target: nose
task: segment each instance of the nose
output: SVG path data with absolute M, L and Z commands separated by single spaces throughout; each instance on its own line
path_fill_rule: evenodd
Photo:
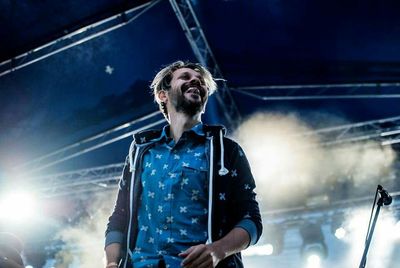
M 193 75 L 189 81 L 190 84 L 193 85 L 200 85 L 201 83 L 200 84 L 200 79 L 198 77 L 194 76 Z

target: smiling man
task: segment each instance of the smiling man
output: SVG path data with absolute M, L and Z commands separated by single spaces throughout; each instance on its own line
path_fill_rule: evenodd
M 255 183 L 246 157 L 238 144 L 224 136 L 226 130 L 221 126 L 210 126 L 202 124 L 201 117 L 205 110 L 208 98 L 216 89 L 216 84 L 209 70 L 198 64 L 179 61 L 171 64 L 160 71 L 151 84 L 155 99 L 169 124 L 161 130 L 148 130 L 136 134 L 131 145 L 119 186 L 117 201 L 106 230 L 106 267 L 133 267 L 137 268 L 158 267 L 182 267 L 191 268 L 226 267 L 243 267 L 240 251 L 257 242 L 262 232 L 261 219 L 254 189 Z

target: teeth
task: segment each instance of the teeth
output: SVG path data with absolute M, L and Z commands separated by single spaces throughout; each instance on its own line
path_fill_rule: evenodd
M 191 88 L 188 88 L 187 92 L 191 93 L 200 94 L 200 92 L 198 88 L 194 87 L 189 87 Z

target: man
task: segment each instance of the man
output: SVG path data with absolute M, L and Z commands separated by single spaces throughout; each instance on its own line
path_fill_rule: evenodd
M 255 185 L 247 160 L 239 145 L 224 136 L 225 131 L 223 127 L 202 125 L 201 120 L 208 98 L 216 89 L 216 84 L 208 70 L 198 64 L 178 61 L 162 69 L 156 76 L 151 85 L 155 99 L 169 124 L 159 131 L 150 130 L 136 134 L 132 143 L 121 180 L 115 208 L 109 220 L 106 232 L 106 252 L 107 268 L 117 267 L 122 257 L 121 266 L 138 268 L 147 267 L 194 267 L 198 268 L 213 267 L 243 267 L 240 251 L 257 242 L 262 232 L 261 218 L 254 191 Z

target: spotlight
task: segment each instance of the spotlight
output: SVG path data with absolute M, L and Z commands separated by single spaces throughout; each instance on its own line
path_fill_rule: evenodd
M 332 218 L 331 225 L 331 231 L 335 236 L 337 239 L 342 240 L 345 238 L 348 233 L 348 232 L 344 226 L 344 218 L 341 214 L 340 216 L 335 216 Z
M 313 254 L 309 256 L 308 256 L 307 260 L 306 260 L 307 262 L 307 266 L 305 267 L 310 268 L 320 268 L 321 266 L 321 259 L 319 255 Z
M 300 228 L 300 233 L 302 237 L 303 242 L 301 248 L 301 254 L 306 262 L 308 267 L 313 268 L 319 267 L 321 260 L 326 258 L 328 254 L 327 247 L 325 243 L 323 234 L 320 225 L 313 223 L 307 223 Z
M 36 203 L 34 198 L 29 192 L 16 192 L 10 193 L 3 198 L 0 202 L 0 218 L 8 220 L 11 220 L 15 222 L 20 222 L 29 218 L 35 214 L 36 208 Z
M 340 227 L 336 229 L 335 232 L 335 237 L 339 239 L 343 239 L 346 235 L 347 232 L 345 231 L 347 230 L 342 227 Z

